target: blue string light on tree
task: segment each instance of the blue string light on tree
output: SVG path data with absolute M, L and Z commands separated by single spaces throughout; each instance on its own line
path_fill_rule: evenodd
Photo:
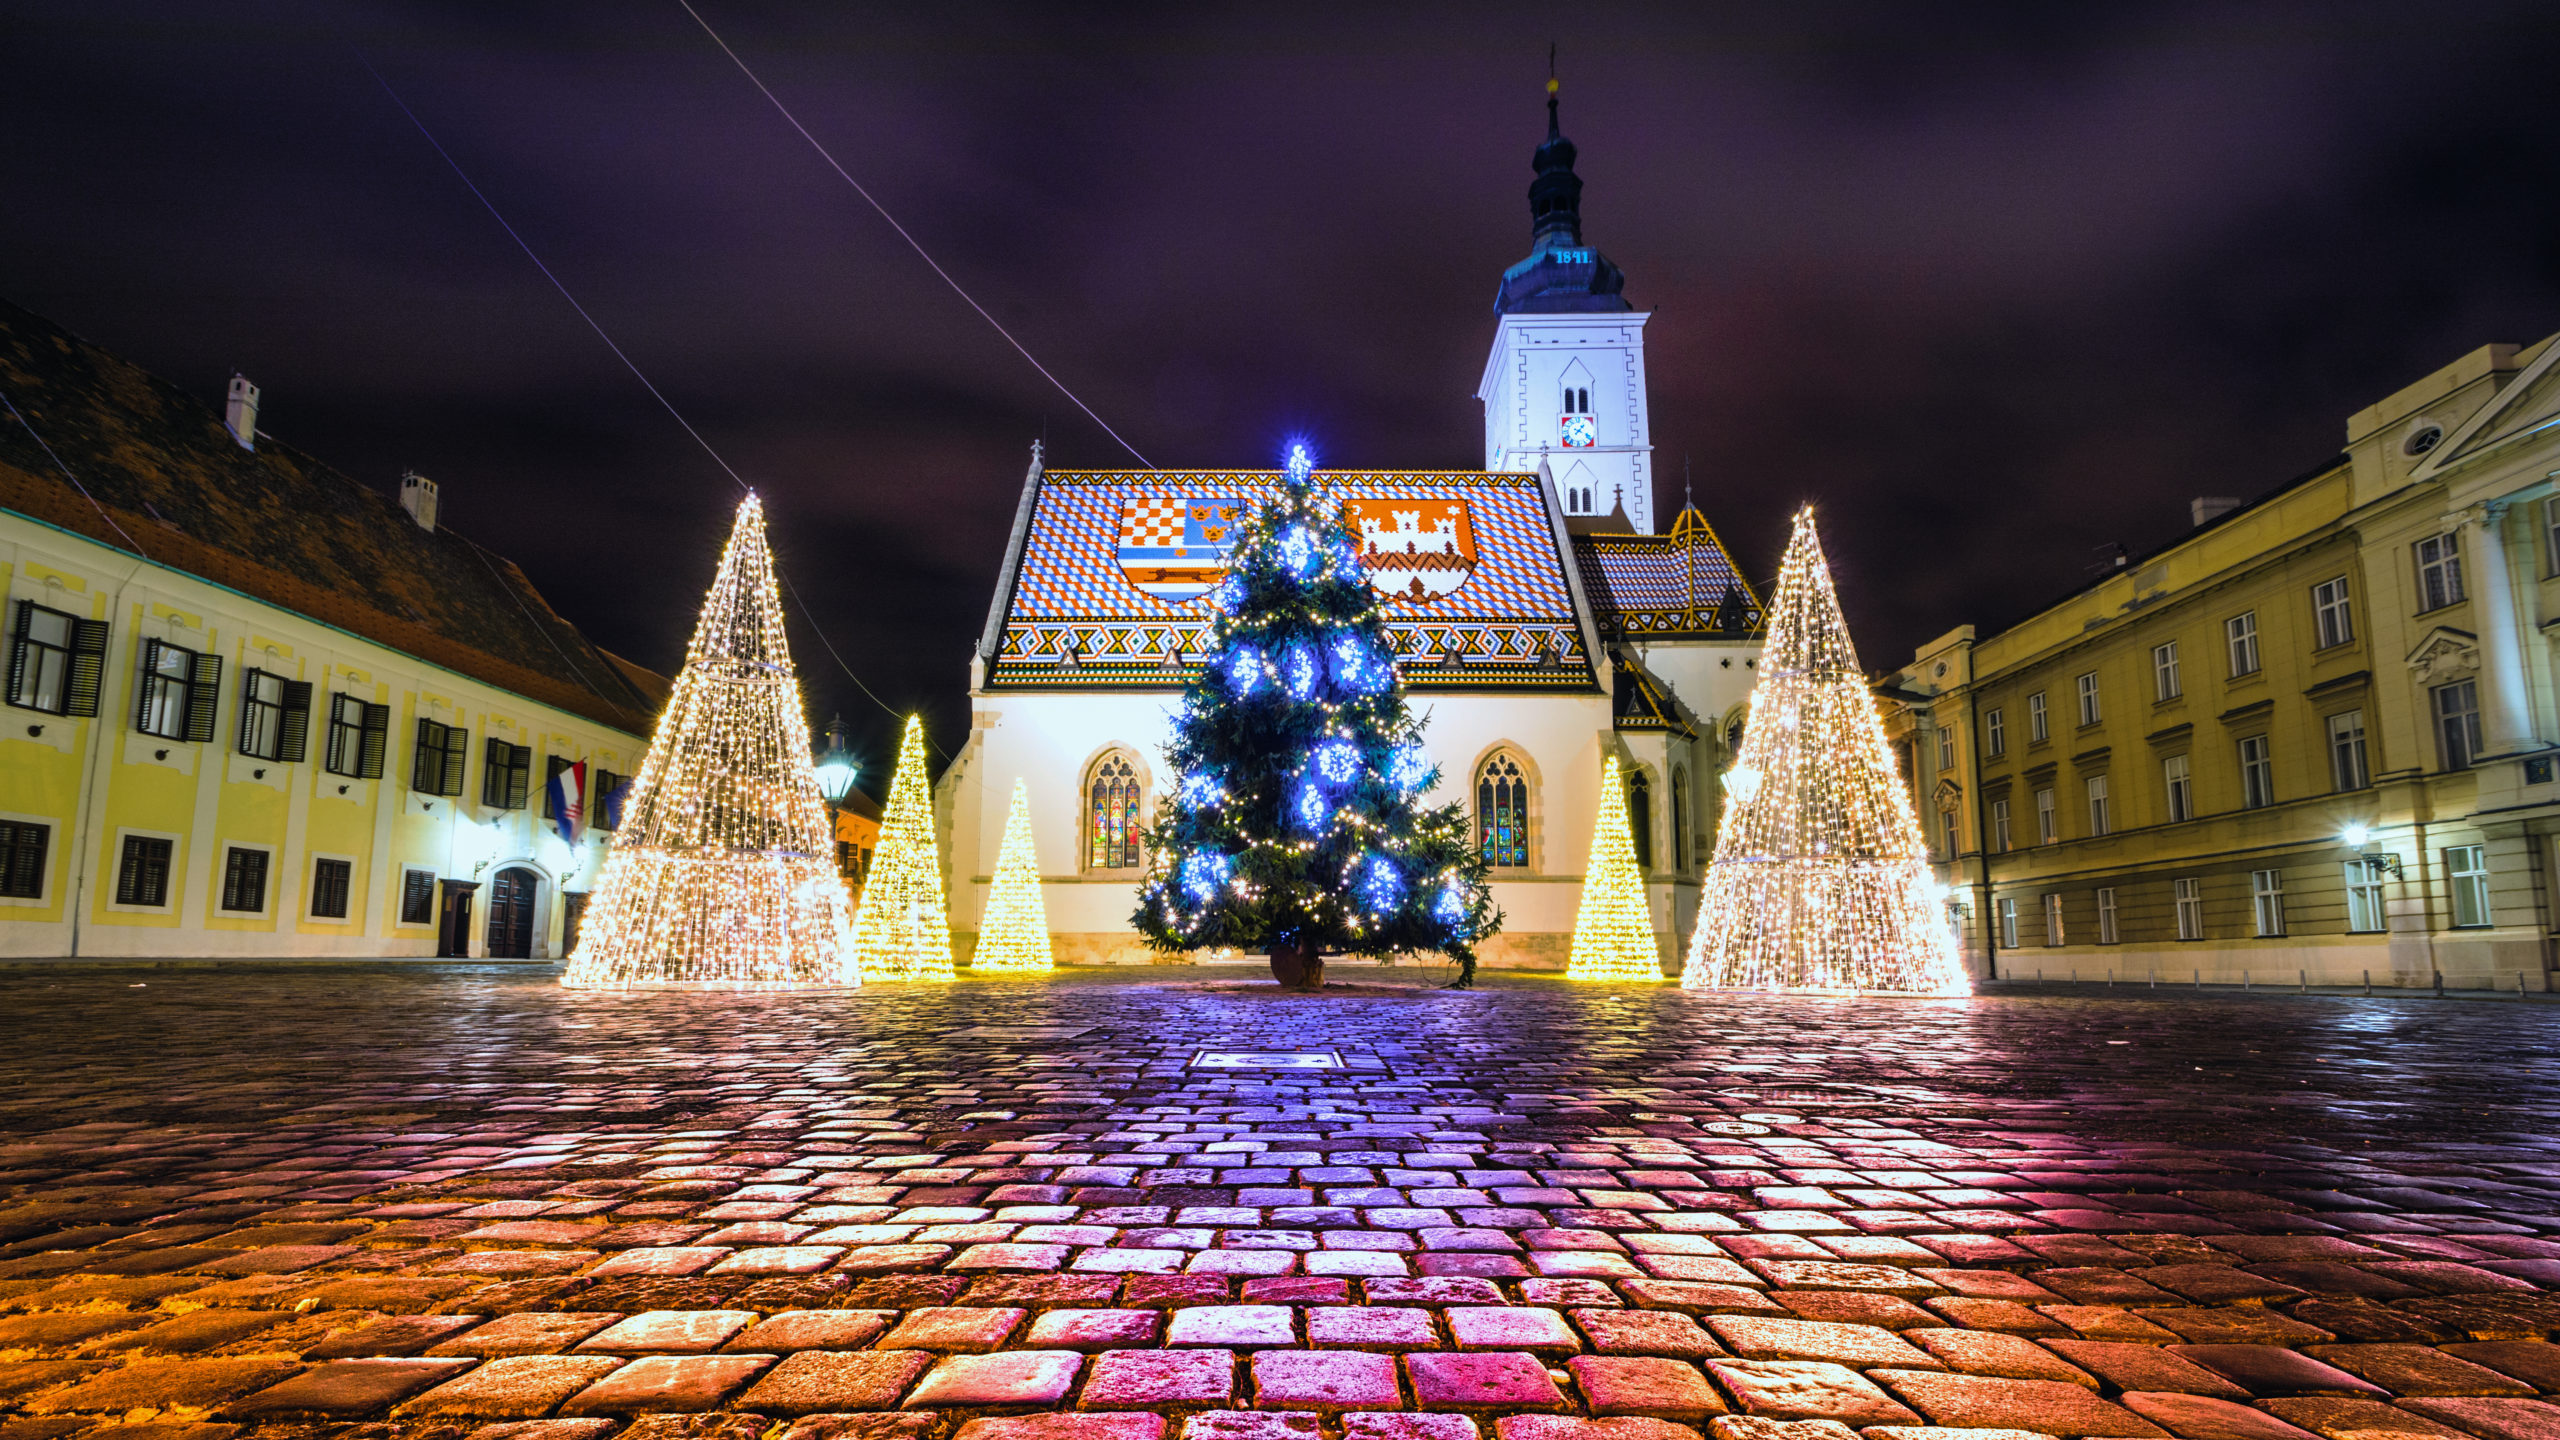
M 1320 743 L 1313 752 L 1313 762 L 1318 775 L 1329 784 L 1338 788 L 1350 784 L 1360 774 L 1361 758 L 1358 747 L 1347 740 L 1337 738 Z

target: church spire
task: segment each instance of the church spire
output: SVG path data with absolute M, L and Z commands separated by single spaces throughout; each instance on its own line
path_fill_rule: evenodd
M 1583 182 L 1574 170 L 1578 149 L 1561 131 L 1559 111 L 1560 82 L 1553 72 L 1553 47 L 1547 84 L 1548 132 L 1532 156 L 1535 175 L 1528 192 L 1533 231 L 1531 256 L 1506 271 L 1497 295 L 1496 313 L 1623 311 L 1631 308 L 1622 296 L 1624 275 L 1604 257 L 1582 245 L 1580 203 Z

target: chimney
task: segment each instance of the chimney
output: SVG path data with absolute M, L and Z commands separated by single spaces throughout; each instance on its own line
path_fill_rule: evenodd
M 438 488 L 436 482 L 410 471 L 404 473 L 400 484 L 399 503 L 421 529 L 432 532 L 436 529 L 438 509 Z
M 260 388 L 236 372 L 229 385 L 225 411 L 225 424 L 234 439 L 245 449 L 254 450 L 260 397 Z
M 2238 497 L 2210 496 L 2192 498 L 2190 504 L 2192 524 L 2199 528 L 2242 507 L 2244 502 Z

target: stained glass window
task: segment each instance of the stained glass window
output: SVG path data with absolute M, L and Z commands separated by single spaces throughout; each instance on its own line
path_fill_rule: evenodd
M 1101 869 L 1137 868 L 1140 864 L 1140 785 L 1133 766 L 1126 757 L 1115 756 L 1105 759 L 1093 772 L 1090 790 L 1089 866 Z
M 1529 864 L 1526 841 L 1528 786 L 1517 764 L 1507 753 L 1497 752 L 1479 768 L 1476 785 L 1478 837 L 1480 846 L 1492 866 L 1525 868 Z

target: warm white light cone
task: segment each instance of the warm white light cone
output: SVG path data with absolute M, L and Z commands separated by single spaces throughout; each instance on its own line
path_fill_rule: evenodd
M 927 780 L 920 718 L 908 717 L 873 859 L 854 926 L 851 956 L 860 973 L 873 979 L 948 980 L 956 978 L 939 850 Z
M 1951 996 L 1972 993 L 1929 873 L 1926 841 L 1846 631 L 1809 507 L 1799 511 L 1770 608 L 1767 635 L 1739 758 L 1725 777 L 1726 801 L 1684 975 L 1685 988 Z
M 1630 818 L 1618 758 L 1607 758 L 1593 843 L 1572 938 L 1568 980 L 1613 982 L 1658 982 L 1664 978 L 1644 879 L 1634 853 Z
M 562 983 L 571 988 L 685 987 L 755 989 L 859 982 L 845 967 L 845 898 L 835 869 L 832 831 L 815 776 L 806 719 L 788 647 L 759 501 L 752 496 L 742 503 L 687 654 L 645 759 L 625 796 L 621 829 L 614 835 Z
M 1018 776 L 997 865 L 992 877 L 977 944 L 970 963 L 971 973 L 1052 971 L 1054 962 L 1030 820 L 1026 783 Z

